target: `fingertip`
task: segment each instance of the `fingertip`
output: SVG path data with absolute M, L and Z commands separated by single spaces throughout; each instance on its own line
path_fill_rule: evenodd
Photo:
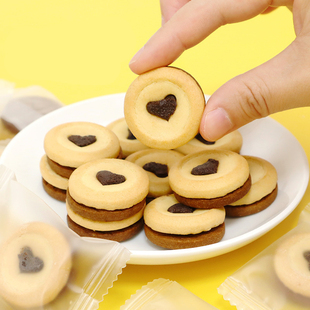
M 211 141 L 215 141 L 219 139 L 231 131 L 235 127 L 231 120 L 227 112 L 224 108 L 219 107 L 215 109 L 210 111 L 205 111 L 202 117 L 200 127 L 200 133 L 205 140 Z

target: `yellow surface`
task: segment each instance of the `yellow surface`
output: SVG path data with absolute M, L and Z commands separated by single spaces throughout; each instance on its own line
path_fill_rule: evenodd
M 156 30 L 160 25 L 160 12 L 158 0 L 88 0 L 42 0 L 0 0 L 0 78 L 15 83 L 16 87 L 26 87 L 32 85 L 40 85 L 52 92 L 65 104 L 70 104 L 87 98 L 125 91 L 135 76 L 128 68 L 128 63 L 133 55 Z M 268 15 L 261 16 L 240 24 L 224 26 L 202 43 L 188 51 L 174 64 L 192 74 L 198 81 L 206 94 L 212 94 L 219 86 L 232 77 L 258 65 L 274 56 L 294 40 L 294 34 L 291 13 L 284 7 Z M 101 304 L 100 309 L 118 309 L 135 291 L 148 282 L 161 277 L 176 281 L 195 294 L 219 309 L 235 309 L 217 293 L 217 288 L 227 277 L 283 234 L 296 225 L 299 214 L 309 201 L 310 193 L 309 188 L 304 197 L 294 212 L 273 230 L 249 245 L 222 256 L 197 262 L 168 266 L 140 266 L 128 265 Z M 308 139 L 310 128 L 310 112 L 307 107 L 277 114 L 273 117 L 290 130 L 303 146 L 309 158 L 310 150 Z

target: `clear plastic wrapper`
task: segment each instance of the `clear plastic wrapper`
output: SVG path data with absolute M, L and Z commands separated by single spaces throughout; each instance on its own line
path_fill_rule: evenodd
M 156 310 L 160 309 L 179 310 L 186 310 L 190 309 L 201 310 L 215 310 L 217 309 L 194 294 L 182 286 L 178 283 L 174 281 L 169 280 L 160 278 L 153 281 L 144 286 L 128 299 L 123 306 L 121 306 L 120 310 Z
M 303 310 L 310 309 L 310 207 L 308 204 L 301 214 L 297 226 L 276 241 L 225 280 L 217 290 L 227 300 L 239 310 L 254 310 L 258 309 L 279 310 Z
M 36 85 L 23 88 L 16 88 L 14 84 L 4 80 L 0 80 L 0 140 L 5 141 L 0 144 L 0 155 L 6 145 L 18 132 L 37 119 L 50 112 L 63 106 L 63 104 L 51 93 L 42 87 Z
M 75 309 L 84 310 L 97 309 L 104 296 L 122 271 L 130 257 L 130 252 L 119 243 L 112 241 L 89 238 L 82 238 L 70 230 L 57 214 L 43 202 L 40 198 L 16 181 L 13 172 L 0 164 L 0 310 L 20 309 L 51 310 Z M 53 278 L 56 282 L 45 284 Z

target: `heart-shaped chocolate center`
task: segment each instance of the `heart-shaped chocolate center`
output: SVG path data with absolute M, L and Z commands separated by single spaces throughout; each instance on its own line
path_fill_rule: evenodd
M 206 140 L 198 133 L 195 137 L 197 140 L 207 145 L 211 145 L 215 144 L 215 141 L 210 141 Z
M 19 264 L 19 268 L 21 273 L 34 273 L 38 272 L 42 270 L 44 266 L 44 264 L 43 260 L 38 257 L 35 257 L 30 247 L 26 246 L 21 249 L 21 251 L 19 255 L 18 253 Z
M 103 171 L 99 171 L 96 175 L 97 180 L 103 185 L 107 185 L 118 184 L 122 183 L 126 181 L 126 178 L 122 175 L 110 172 L 111 171 L 105 170 L 101 170 Z
M 147 107 L 146 105 L 147 110 L 150 114 L 154 115 L 168 121 L 175 111 L 177 106 L 176 97 L 173 95 L 168 95 L 163 99 L 158 101 L 154 101 L 148 102 Z
M 208 161 L 201 165 L 199 165 L 193 168 L 191 172 L 192 175 L 206 175 L 213 174 L 217 173 L 219 163 L 217 160 L 213 159 L 208 159 Z
M 181 203 L 177 203 L 175 204 L 170 206 L 167 211 L 171 213 L 193 213 L 195 209 L 189 206 L 185 205 Z
M 154 162 L 148 162 L 150 163 L 146 163 L 143 167 L 143 169 L 149 172 L 150 172 L 154 173 L 157 177 L 162 178 L 164 178 L 168 176 L 168 169 L 167 165 Z
M 127 139 L 132 140 L 136 140 L 136 138 L 128 128 L 128 134 Z
M 83 136 L 77 135 L 70 135 L 68 138 L 68 140 L 72 142 L 78 146 L 80 147 L 84 147 L 93 144 L 95 141 L 96 143 L 96 136 L 92 135 Z
M 308 268 L 310 271 L 310 249 L 309 251 L 305 251 L 303 254 L 304 258 L 307 260 L 308 264 Z

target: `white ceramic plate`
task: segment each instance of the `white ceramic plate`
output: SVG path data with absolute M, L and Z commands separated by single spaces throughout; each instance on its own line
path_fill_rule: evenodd
M 260 213 L 243 218 L 226 220 L 226 232 L 224 238 L 219 243 L 191 249 L 173 250 L 165 250 L 154 245 L 147 240 L 143 231 L 130 240 L 121 243 L 132 252 L 130 264 L 150 265 L 171 264 L 195 261 L 220 255 L 244 246 L 269 231 L 287 217 L 299 203 L 307 187 L 309 176 L 308 162 L 302 147 L 290 132 L 271 118 L 265 118 L 253 122 L 240 129 L 244 140 L 241 154 L 261 157 L 271 162 L 275 167 L 278 173 L 278 183 L 279 191 L 276 201 L 268 208 Z M 61 123 L 72 121 L 90 121 L 105 125 L 123 116 L 123 104 L 124 94 L 115 94 L 87 100 L 61 108 L 35 121 L 18 134 L 10 143 L 0 158 L 0 162 L 10 168 L 16 173 L 17 180 L 40 197 L 66 222 L 66 215 L 65 204 L 55 200 L 46 194 L 42 187 L 39 166 L 39 161 L 44 153 L 43 144 L 44 137 L 48 130 Z

